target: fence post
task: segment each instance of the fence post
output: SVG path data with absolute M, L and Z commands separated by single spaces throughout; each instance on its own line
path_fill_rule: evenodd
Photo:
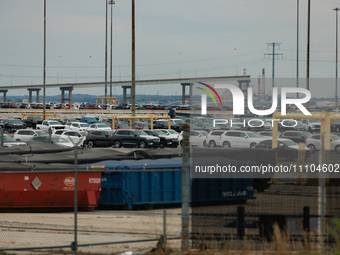
M 239 239 L 242 240 L 244 239 L 245 231 L 245 208 L 243 206 L 239 206 L 238 208 L 237 206 L 237 234 Z
M 163 213 L 163 246 L 165 250 L 166 248 L 167 239 L 166 230 L 166 210 L 164 210 Z
M 1 144 L 0 147 L 4 147 L 4 143 L 3 145 L 4 142 L 3 129 L 3 127 L 0 127 L 0 140 Z
M 303 206 L 303 230 L 308 232 L 306 233 L 309 233 L 310 229 L 310 207 L 305 206 L 304 208 Z
M 189 207 L 190 189 L 190 185 L 189 178 L 190 174 L 189 163 L 189 139 L 190 127 L 188 123 L 183 124 L 183 140 L 182 145 L 183 143 L 182 164 L 182 228 L 182 246 L 181 246 L 183 251 L 188 250 L 189 238 Z

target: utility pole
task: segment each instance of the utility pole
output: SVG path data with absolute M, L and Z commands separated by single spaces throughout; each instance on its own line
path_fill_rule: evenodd
M 335 91 L 336 96 L 335 94 L 335 98 L 336 108 L 338 105 L 337 106 L 338 100 L 338 86 L 337 82 L 338 76 L 338 12 L 340 9 L 338 8 L 336 8 L 332 10 L 336 11 L 336 66 L 335 83 L 335 87 L 336 93 Z
M 299 0 L 297 0 L 297 44 L 296 61 L 296 83 L 297 89 L 299 86 Z M 299 93 L 297 93 L 297 98 L 299 98 Z
M 308 0 L 308 19 L 307 36 L 307 70 L 306 74 L 307 82 L 306 87 L 308 91 L 309 89 L 309 81 L 310 63 L 310 0 Z M 310 107 L 310 101 L 308 101 L 308 110 Z
M 135 0 L 132 0 L 132 71 L 131 90 L 131 100 L 132 116 L 135 116 L 135 109 L 136 111 L 135 104 Z M 134 118 L 132 121 L 132 125 L 134 125 Z
M 266 53 L 264 54 L 265 56 L 268 55 L 270 59 L 270 54 L 272 57 L 272 87 L 274 87 L 274 76 L 275 60 L 275 55 L 281 55 L 281 56 L 284 54 L 280 53 L 275 53 L 275 48 L 276 46 L 279 47 L 281 43 L 276 43 L 272 42 L 274 43 L 267 43 L 267 47 L 272 47 L 273 51 L 272 53 Z

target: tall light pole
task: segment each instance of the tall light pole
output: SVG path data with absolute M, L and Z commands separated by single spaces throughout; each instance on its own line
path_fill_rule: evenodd
M 107 19 L 108 13 L 108 0 L 106 0 L 106 17 L 105 34 L 105 96 L 106 97 L 108 96 L 107 95 L 107 29 L 108 23 Z M 106 105 L 106 98 L 105 98 L 105 101 L 104 101 Z
M 296 86 L 299 87 L 299 0 L 297 0 L 297 45 L 296 62 Z M 297 93 L 297 98 L 299 98 L 299 93 Z
M 46 0 L 44 0 L 44 55 L 43 72 L 43 111 L 44 119 L 46 118 L 45 113 L 46 115 Z
M 336 68 L 335 85 L 335 90 L 336 88 L 335 97 L 335 101 L 337 107 L 338 95 L 338 87 L 337 83 L 338 75 L 338 12 L 340 9 L 338 8 L 334 8 L 336 9 L 332 9 L 336 11 Z
M 132 70 L 131 89 L 131 98 L 132 112 L 132 116 L 135 116 L 135 75 L 135 0 L 132 0 Z M 134 120 L 133 118 L 132 123 L 134 126 Z
M 306 76 L 307 80 L 307 84 L 306 85 L 308 91 L 309 89 L 309 81 L 310 61 L 310 0 L 308 0 L 308 19 L 307 36 L 307 72 Z M 308 101 L 308 110 L 310 107 L 310 101 Z
M 112 26 L 113 28 L 112 24 L 113 12 L 112 13 L 113 7 L 112 7 L 115 3 L 115 1 L 114 0 L 110 0 L 109 3 L 111 6 L 111 30 L 110 37 L 111 35 L 110 48 L 110 97 L 112 97 L 112 29 L 113 31 Z

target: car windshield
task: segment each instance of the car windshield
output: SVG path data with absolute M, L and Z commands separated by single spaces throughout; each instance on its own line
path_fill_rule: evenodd
M 332 124 L 340 124 L 340 120 L 336 120 L 332 122 L 330 123 Z
M 176 120 L 172 120 L 177 124 L 185 123 L 185 121 L 180 119 Z
M 320 123 L 320 121 L 316 120 L 309 120 L 310 123 Z
M 107 128 L 107 125 L 103 124 L 101 124 L 96 126 L 99 128 Z
M 123 124 L 119 124 L 120 127 L 125 127 L 123 128 L 128 127 L 129 127 L 129 125 L 124 123 Z
M 42 136 L 47 135 L 47 133 L 41 130 L 37 130 L 35 131 L 38 136 Z
M 14 119 L 12 120 L 8 120 L 8 123 L 13 124 L 21 124 L 21 121 L 18 119 Z
M 155 130 L 154 133 L 158 135 L 167 135 L 164 131 L 160 130 Z
M 147 136 L 148 134 L 145 132 L 141 130 L 136 130 L 136 132 L 135 130 L 136 134 L 143 136 Z
M 98 120 L 94 117 L 87 117 L 87 121 L 96 121 Z
M 85 123 L 81 124 L 80 123 L 80 127 L 89 127 L 89 125 Z
M 179 133 L 174 130 L 169 130 L 169 133 L 172 134 L 177 134 Z
M 287 146 L 297 145 L 298 144 L 290 140 L 286 140 L 288 141 L 280 141 Z
M 36 121 L 38 120 L 42 120 L 44 119 L 40 116 L 35 116 L 37 117 L 32 117 L 32 119 Z
M 205 136 L 209 133 L 205 131 L 201 131 L 199 132 L 203 135 L 201 136 Z
M 62 125 L 58 122 L 54 121 L 55 122 L 49 122 L 50 125 Z
M 330 137 L 334 140 L 340 140 L 340 137 L 335 135 L 333 135 Z

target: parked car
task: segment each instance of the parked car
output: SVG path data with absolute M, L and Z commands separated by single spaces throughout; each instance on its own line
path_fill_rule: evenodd
M 179 142 L 178 138 L 173 138 L 168 136 L 164 131 L 159 130 L 155 129 L 157 130 L 142 130 L 146 133 L 151 136 L 155 136 L 160 138 L 160 147 L 164 147 L 177 148 L 179 144 Z
M 292 140 L 279 138 L 278 141 L 278 147 L 276 148 L 278 151 L 278 157 L 280 158 L 284 158 L 288 160 L 296 160 L 298 157 L 298 151 L 299 147 L 297 143 L 293 142 Z M 257 144 L 256 148 L 272 149 L 272 139 L 266 139 Z M 310 156 L 311 152 L 309 148 L 305 148 L 305 159 L 306 159 Z
M 51 137 L 48 135 L 44 135 L 46 136 L 34 136 L 27 141 L 27 145 L 30 145 L 40 143 L 51 143 L 64 147 L 74 147 L 75 145 L 61 137 L 55 135 L 51 135 Z
M 71 129 L 69 130 L 82 131 L 87 131 L 89 127 L 89 124 L 88 124 L 84 122 L 74 122 L 69 125 L 67 126 L 66 124 L 66 128 Z
M 316 134 L 311 136 L 306 140 L 306 145 L 311 151 L 313 154 L 316 150 L 320 150 L 321 149 L 320 140 L 320 134 Z M 340 137 L 336 135 L 330 135 L 330 150 L 334 150 L 338 153 L 340 153 Z
M 110 127 L 103 123 L 94 123 L 90 125 L 87 130 L 87 131 L 91 132 L 89 131 L 102 130 L 113 130 Z
M 25 142 L 17 141 L 8 135 L 7 134 L 3 134 L 3 147 L 7 147 L 20 146 L 26 146 L 26 143 Z M 1 144 L 1 139 L 0 141 L 0 146 Z
M 81 131 L 67 130 L 60 134 L 59 136 L 72 143 L 79 146 L 84 146 L 85 144 L 86 135 L 89 134 L 85 131 Z
M 216 147 L 218 143 L 219 147 L 220 145 L 220 143 L 221 135 L 225 133 L 227 131 L 221 130 L 214 130 L 216 131 L 209 132 L 206 137 L 206 145 L 210 147 Z
M 43 124 L 38 124 L 36 125 L 36 129 L 39 129 L 45 131 L 47 133 L 48 133 L 50 129 L 52 131 L 58 129 L 65 129 L 65 125 L 63 125 L 59 122 L 55 120 L 45 120 L 41 123 Z
M 129 124 L 128 124 L 124 122 L 115 122 L 115 129 L 130 129 L 130 128 Z
M 160 145 L 160 138 L 148 135 L 148 134 L 141 130 L 137 130 L 131 129 L 129 130 L 117 130 L 113 133 L 111 138 L 111 142 L 115 148 L 119 148 L 123 146 L 126 147 L 137 147 L 141 148 L 152 147 L 159 147 Z
M 321 124 L 322 123 L 318 120 L 313 120 L 303 119 L 301 122 L 304 127 L 305 131 L 307 131 L 311 133 L 316 132 L 320 132 Z
M 135 124 L 135 129 L 139 129 L 148 130 L 151 128 L 151 124 L 150 123 L 140 122 Z
M 42 136 L 47 135 L 47 133 L 41 130 L 27 129 L 20 129 L 22 130 L 18 130 L 13 134 L 13 138 L 17 141 L 27 141 L 31 138 L 35 136 Z
M 26 127 L 30 127 L 31 128 L 36 129 L 36 125 L 38 124 L 42 124 L 43 120 L 43 117 L 41 116 L 28 116 L 26 120 L 25 118 L 23 121 L 26 125 Z
M 26 128 L 26 124 L 19 119 L 15 118 L 8 118 L 10 119 L 6 119 L 3 121 L 3 125 L 4 129 L 8 131 L 9 132 L 13 132 L 19 129 L 24 129 Z
M 84 122 L 90 125 L 90 124 L 94 123 L 98 123 L 100 122 L 96 117 L 90 116 L 84 116 L 86 117 L 82 117 L 80 121 L 80 122 Z
M 336 133 L 340 132 L 340 120 L 336 120 L 332 122 L 331 123 L 331 132 L 336 132 Z
M 209 133 L 203 130 L 190 130 L 189 136 L 189 140 L 190 146 L 205 147 L 206 145 L 206 137 L 208 134 Z M 183 143 L 183 130 L 178 136 L 179 142 L 181 146 L 183 146 L 182 141 Z
M 307 138 L 311 136 L 312 134 L 308 132 L 304 131 L 286 131 L 283 133 L 278 137 L 283 138 L 289 139 L 297 143 L 305 143 Z
M 266 139 L 266 138 L 260 136 L 256 133 L 247 131 L 241 131 L 233 130 L 231 131 L 227 131 L 223 134 L 221 136 L 218 145 L 224 147 L 246 148 L 255 148 L 258 143 Z
M 111 137 L 114 131 L 112 130 L 98 130 L 96 131 L 92 131 L 88 133 L 85 137 L 84 145 L 91 148 L 94 147 L 99 147 L 103 146 L 108 147 L 112 145 L 111 141 Z

